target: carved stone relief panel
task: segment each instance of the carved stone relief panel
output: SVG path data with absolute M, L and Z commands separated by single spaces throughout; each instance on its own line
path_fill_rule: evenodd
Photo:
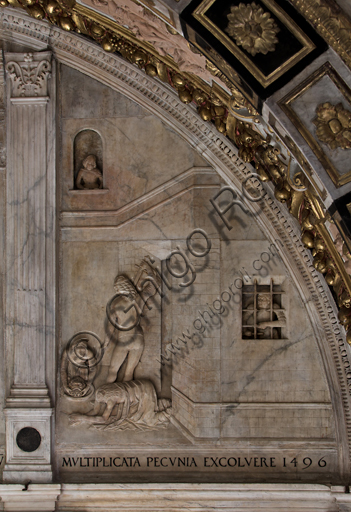
M 108 240 L 92 241 L 97 234 L 93 228 L 72 228 L 64 235 L 61 290 L 62 298 L 62 357 L 64 362 L 66 344 L 74 333 L 85 330 L 94 333 L 107 347 L 93 379 L 94 395 L 80 398 L 65 397 L 63 380 L 59 382 L 60 392 L 57 420 L 57 469 L 70 481 L 96 474 L 108 481 L 142 479 L 151 473 L 157 478 L 157 459 L 170 467 L 163 469 L 169 478 L 181 479 L 186 470 L 188 480 L 201 465 L 197 478 L 206 478 L 209 453 L 226 457 L 229 446 L 237 456 L 245 457 L 237 444 L 238 440 L 251 438 L 254 445 L 264 438 L 279 439 L 284 447 L 280 460 L 279 473 L 282 469 L 283 457 L 294 459 L 286 438 L 291 436 L 304 447 L 304 436 L 310 435 L 308 453 L 313 459 L 320 460 L 318 445 L 322 429 L 330 467 L 335 463 L 335 443 L 330 399 L 311 328 L 303 321 L 290 339 L 241 339 L 242 293 L 238 279 L 252 287 L 255 278 L 259 283 L 270 283 L 270 277 L 260 277 L 271 273 L 273 281 L 285 291 L 287 284 L 282 282 L 282 266 L 278 259 L 270 263 L 271 269 L 261 261 L 262 269 L 257 271 L 246 263 L 269 249 L 265 240 L 246 242 L 240 252 L 241 240 L 220 243 L 213 229 L 209 258 L 200 259 L 187 254 L 196 272 L 196 279 L 190 287 L 179 287 L 187 279 L 170 275 L 161 263 L 173 252 L 170 268 L 178 275 L 184 268 L 184 261 L 175 250 L 186 247 L 186 239 L 163 241 L 161 233 L 172 233 L 172 217 L 183 218 L 183 231 L 192 232 L 183 213 L 194 208 L 189 192 L 177 205 L 171 203 L 173 216 L 167 218 L 165 205 L 156 210 L 152 221 L 160 227 L 159 240 L 148 240 L 144 223 L 138 228 L 138 219 L 133 220 L 134 228 L 109 230 Z M 143 307 L 144 315 L 128 340 L 122 331 L 117 332 L 108 317 L 117 325 L 134 325 L 133 315 L 138 309 L 138 287 L 146 290 L 149 283 L 152 293 Z M 164 295 L 154 293 L 159 283 L 158 278 L 140 281 L 140 272 L 152 259 L 162 277 Z M 94 360 L 92 342 L 77 342 L 75 360 Z M 298 311 L 302 306 L 290 285 L 285 309 Z M 90 457 L 91 468 L 73 468 L 73 457 Z M 129 319 L 120 309 L 119 297 L 126 293 L 124 311 L 136 300 Z M 133 351 L 137 358 L 131 373 L 126 377 L 128 359 Z M 227 465 L 219 477 L 224 481 L 236 478 Z M 185 467 L 170 464 L 179 453 L 184 454 Z M 171 394 L 162 386 L 166 371 L 170 373 Z M 205 211 L 196 206 L 196 218 L 206 220 Z M 249 478 L 248 467 L 237 474 L 237 478 Z M 279 458 L 268 440 L 271 457 Z M 137 240 L 124 240 L 129 230 Z M 237 271 L 244 266 L 243 275 L 253 277 L 250 282 Z M 218 439 L 227 444 L 226 448 L 217 446 Z M 97 459 L 106 455 L 104 466 Z M 192 246 L 200 252 L 200 241 Z M 203 189 L 202 199 L 211 195 Z M 274 412 L 266 403 L 275 403 Z M 265 473 L 257 469 L 257 479 Z M 207 449 L 202 444 L 202 439 L 207 439 Z M 155 276 L 144 273 L 144 279 Z M 162 336 L 169 337 L 166 345 Z
M 71 377 L 70 383 L 76 383 L 78 378 L 86 384 L 80 394 L 66 393 L 75 398 L 87 395 L 88 379 L 93 380 L 96 372 L 91 368 L 98 363 L 100 352 L 107 350 L 110 344 L 113 346 L 108 363 L 100 367 L 99 378 L 100 384 L 95 393 L 94 409 L 88 414 L 72 413 L 69 418 L 70 425 L 89 424 L 96 428 L 106 430 L 121 430 L 130 429 L 145 430 L 169 423 L 171 409 L 171 401 L 166 399 L 158 399 L 155 387 L 151 379 L 136 379 L 137 370 L 145 348 L 145 338 L 141 320 L 145 309 L 152 309 L 148 302 L 160 290 L 161 278 L 157 268 L 152 265 L 155 260 L 145 257 L 137 267 L 133 280 L 120 273 L 114 280 L 114 294 L 107 304 L 106 309 L 107 323 L 104 344 L 99 343 L 95 350 L 89 343 L 89 333 L 82 333 L 75 336 L 74 346 L 71 339 L 69 350 L 74 352 L 77 360 L 72 362 L 76 368 L 82 368 L 84 360 L 86 376 Z M 63 364 L 70 352 L 66 350 L 62 357 Z M 65 388 L 66 380 L 64 375 L 61 383 Z
M 111 96 L 111 91 L 93 81 L 85 80 L 83 96 L 98 92 L 94 106 L 75 105 L 70 119 L 68 105 L 64 108 L 62 146 L 63 161 L 61 229 L 60 306 L 60 366 L 56 415 L 56 471 L 67 481 L 155 481 L 255 481 L 269 478 L 287 480 L 300 478 L 294 466 L 285 465 L 297 456 L 295 446 L 314 461 L 306 481 L 320 474 L 318 463 L 322 456 L 327 456 L 327 469 L 320 477 L 328 482 L 337 464 L 336 433 L 329 389 L 311 324 L 304 311 L 304 306 L 283 263 L 278 247 L 269 243 L 255 219 L 244 205 L 231 209 L 225 218 L 234 227 L 229 231 L 210 203 L 223 184 L 213 168 L 205 167 L 192 148 L 177 135 L 121 95 Z M 105 191 L 84 192 L 85 200 L 78 199 L 80 192 L 67 190 L 69 172 L 73 169 L 65 155 L 74 155 L 74 136 L 88 127 L 102 134 L 102 165 Z M 111 98 L 111 108 L 115 117 L 104 120 L 105 96 Z M 246 447 L 262 462 L 253 471 Z M 127 135 L 124 146 L 116 143 L 115 131 Z M 224 466 L 218 467 L 210 461 L 220 457 Z M 158 131 L 143 132 L 144 122 Z M 228 201 L 227 190 L 220 199 L 221 205 Z M 273 462 L 267 475 L 267 453 Z M 155 132 L 158 136 L 157 153 L 154 144 Z M 299 319 L 291 329 L 290 318 Z M 122 122 L 118 115 L 118 105 L 124 117 Z

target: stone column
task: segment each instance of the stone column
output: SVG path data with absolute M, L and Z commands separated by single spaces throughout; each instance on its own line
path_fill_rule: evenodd
M 7 77 L 7 144 L 8 150 L 6 236 L 6 341 L 7 359 L 13 361 L 13 369 L 8 368 L 9 379 L 12 384 L 6 403 L 6 462 L 4 470 L 4 481 L 9 482 L 50 482 L 52 478 L 51 465 L 51 421 L 52 411 L 47 382 L 48 348 L 54 351 L 55 265 L 55 228 L 54 213 L 55 179 L 52 162 L 53 142 L 52 138 L 53 100 L 50 96 L 51 52 L 31 53 L 5 53 Z

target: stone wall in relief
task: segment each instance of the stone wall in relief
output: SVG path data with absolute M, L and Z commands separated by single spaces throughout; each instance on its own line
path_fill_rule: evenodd
M 222 185 L 219 175 L 179 136 L 134 101 L 63 65 L 60 71 L 60 177 L 61 208 L 59 306 L 60 316 L 57 388 L 55 466 L 60 479 L 71 481 L 249 481 L 332 481 L 338 469 L 335 415 L 321 355 L 305 307 L 281 258 L 285 248 L 268 242 L 254 218 L 243 205 L 226 213 L 232 229 L 228 231 L 210 202 Z M 97 168 L 103 171 L 103 188 L 75 189 L 75 137 L 84 130 L 94 130 L 102 139 L 102 156 L 96 155 Z M 230 200 L 229 190 L 217 202 L 222 205 Z M 262 297 L 276 293 L 265 305 Z M 246 302 L 244 294 L 253 296 Z

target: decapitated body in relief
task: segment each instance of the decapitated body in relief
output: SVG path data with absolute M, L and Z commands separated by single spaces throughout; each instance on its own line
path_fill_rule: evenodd
M 96 428 L 105 430 L 112 429 L 119 429 L 123 430 L 127 428 L 146 429 L 169 423 L 171 408 L 171 401 L 166 399 L 158 399 L 154 385 L 149 380 L 143 379 L 133 381 L 105 384 L 96 390 L 94 408 L 89 415 L 79 414 L 70 414 L 70 424 L 75 425 L 85 422 L 94 425 Z M 99 413 L 102 405 L 106 406 L 101 416 Z M 116 407 L 116 414 L 112 413 Z

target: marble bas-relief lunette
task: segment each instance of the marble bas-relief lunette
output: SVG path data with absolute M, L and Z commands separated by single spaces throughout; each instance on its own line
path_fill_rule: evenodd
M 56 413 L 56 471 L 69 481 L 139 481 L 214 481 L 263 480 L 300 478 L 311 479 L 313 467 L 328 481 L 337 458 L 333 413 L 328 386 L 313 329 L 293 280 L 279 256 L 269 261 L 269 242 L 256 219 L 237 206 L 226 214 L 232 230 L 223 226 L 211 203 L 222 184 L 220 177 L 179 135 L 133 101 L 90 78 L 86 78 L 78 102 L 73 93 L 81 80 L 78 72 L 66 68 L 61 71 L 64 81 L 62 88 L 62 203 L 60 283 L 60 332 L 63 376 L 60 381 Z M 74 180 L 88 155 L 97 156 L 97 168 L 103 172 L 104 192 L 72 190 Z M 276 458 L 277 467 L 210 467 L 205 461 L 221 456 L 250 461 L 251 455 Z M 101 146 L 85 145 L 80 157 L 74 160 L 75 137 L 88 129 L 101 134 Z M 242 284 L 258 285 L 256 301 L 243 302 L 244 291 L 234 286 L 243 267 L 250 268 L 251 280 Z M 178 341 L 184 357 L 170 354 L 171 365 L 162 365 L 161 355 L 185 333 L 191 337 L 201 322 L 201 344 L 195 336 Z M 138 457 L 141 469 L 103 465 L 91 466 L 100 457 L 107 461 L 119 457 Z M 174 456 L 196 461 L 197 467 L 156 466 L 157 457 L 174 460 Z M 303 474 L 292 465 L 284 467 L 284 456 L 288 462 L 300 454 L 314 462 Z M 250 315 L 256 315 L 256 336 L 243 336 L 243 329 L 252 329 Z M 78 334 L 74 357 L 66 343 Z M 325 455 L 328 466 L 322 472 L 316 463 Z M 264 293 L 271 282 L 272 290 L 268 308 Z M 201 229 L 206 232 L 209 242 L 198 231 L 187 245 L 189 234 Z M 183 274 L 187 265 L 180 255 L 180 249 L 189 259 L 187 275 Z M 157 268 L 164 279 L 160 283 L 151 267 Z M 89 467 L 84 467 L 84 457 L 92 457 Z M 248 325 L 243 322 L 243 309 L 247 309 Z M 82 467 L 73 466 L 78 457 L 82 457 Z M 93 347 L 93 333 L 101 340 Z M 81 360 L 82 368 L 73 365 Z M 191 286 L 180 286 L 193 280 Z M 148 465 L 151 456 L 155 466 Z
M 171 413 L 171 401 L 167 399 L 158 400 L 155 388 L 151 381 L 146 379 L 134 380 L 134 372 L 140 361 L 144 348 L 144 333 L 139 321 L 147 305 L 147 301 L 159 291 L 161 281 L 159 275 L 147 259 L 143 259 L 133 280 L 123 275 L 117 275 L 114 284 L 115 294 L 109 301 L 106 308 L 108 323 L 106 336 L 103 346 L 99 341 L 102 353 L 113 340 L 114 346 L 107 374 L 101 378 L 107 382 L 96 389 L 94 408 L 88 414 L 70 413 L 70 424 L 75 426 L 85 422 L 99 429 L 120 429 L 135 428 L 141 430 L 167 424 Z M 62 382 L 65 394 L 76 399 L 85 398 L 92 394 L 93 387 L 92 382 L 96 374 L 96 365 L 101 361 L 101 355 L 97 349 L 89 345 L 87 333 L 79 333 L 73 337 L 75 343 L 70 342 L 63 354 L 61 366 Z M 94 333 L 90 338 L 99 340 Z

